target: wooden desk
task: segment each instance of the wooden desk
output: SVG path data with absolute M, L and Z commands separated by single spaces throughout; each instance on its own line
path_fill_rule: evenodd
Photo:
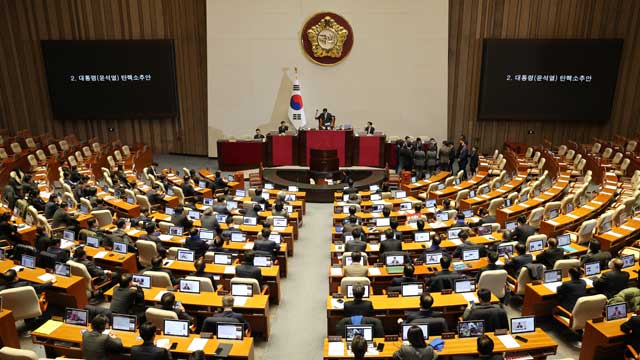
M 518 191 L 525 181 L 527 177 L 526 172 L 522 172 L 512 179 L 507 184 L 503 184 L 500 188 L 491 191 L 485 194 L 479 195 L 478 194 L 472 198 L 465 199 L 460 202 L 460 210 L 474 209 L 487 206 L 494 199 L 506 196 L 511 192 Z
M 118 211 L 126 214 L 130 218 L 134 218 L 140 216 L 140 206 L 135 204 L 130 204 L 123 200 L 118 198 L 116 198 L 112 195 L 104 192 L 98 192 L 96 195 L 97 197 L 102 199 L 109 205 L 113 207 Z
M 406 184 L 401 185 L 402 190 L 405 190 L 409 196 L 414 196 L 414 197 L 418 196 L 419 192 L 427 188 L 430 184 L 442 181 L 451 175 L 451 173 L 446 171 L 440 171 L 433 175 L 428 179 L 424 180 L 420 180 L 414 183 Z
M 19 349 L 20 347 L 20 341 L 19 341 L 14 318 L 11 311 L 7 309 L 3 309 L 0 313 L 0 347 L 6 346 Z
M 471 179 L 463 181 L 457 185 L 449 186 L 441 190 L 432 191 L 427 194 L 426 193 L 422 193 L 418 196 L 423 199 L 436 199 L 438 203 L 442 203 L 443 199 L 453 198 L 459 191 L 472 188 L 477 186 L 484 182 L 488 176 L 488 173 L 486 164 L 481 164 L 478 173 Z
M 640 217 L 635 217 L 628 219 L 623 225 L 612 228 L 609 232 L 594 235 L 600 242 L 602 251 L 608 251 L 615 253 L 623 247 L 631 244 L 636 240 L 636 236 L 640 231 Z
M 178 176 L 173 173 L 166 173 L 166 179 L 175 186 L 180 187 L 182 186 L 184 182 L 183 178 Z M 205 187 L 203 188 L 198 187 L 196 183 L 196 186 L 194 186 L 194 190 L 198 193 L 198 195 L 205 197 L 210 198 L 213 196 L 211 189 Z
M 137 258 L 135 254 L 131 253 L 123 254 L 108 250 L 103 247 L 95 248 L 88 246 L 84 246 L 87 257 L 91 258 L 96 264 L 108 269 L 115 270 L 119 268 L 123 269 L 128 272 L 133 274 L 137 273 Z
M 588 320 L 585 325 L 580 353 L 580 360 L 613 359 L 621 359 L 625 350 L 624 341 L 625 334 L 620 329 L 620 325 L 627 321 L 632 316 L 628 314 L 627 318 L 611 321 L 604 321 L 596 324 L 592 320 Z
M 86 290 L 85 278 L 74 276 L 67 277 L 55 275 L 56 281 L 47 292 L 47 298 L 50 303 L 54 304 L 58 304 L 64 307 L 71 305 L 77 308 L 83 308 L 88 302 Z M 17 273 L 19 278 L 33 283 L 41 284 L 46 283 L 37 277 L 46 273 L 46 269 L 40 268 L 30 269 L 27 268 Z M 0 272 L 3 272 L 15 266 L 13 262 L 9 260 L 2 260 L 0 263 Z
M 494 333 L 485 333 L 494 341 L 494 353 L 508 352 L 508 354 L 527 353 L 535 354 L 535 358 L 546 358 L 546 356 L 555 355 L 557 350 L 558 344 L 547 334 L 542 329 L 538 328 L 533 333 L 521 334 L 524 338 L 529 339 L 527 343 L 517 342 L 521 347 L 514 349 L 507 349 L 495 335 Z M 445 344 L 442 351 L 436 351 L 439 357 L 448 357 L 461 355 L 477 355 L 477 338 L 465 338 L 461 339 L 456 336 L 456 338 L 443 340 Z M 377 355 L 367 355 L 366 359 L 392 359 L 395 351 L 399 350 L 402 345 L 402 341 L 400 340 L 393 342 L 385 342 L 383 338 L 377 338 L 373 340 L 377 343 L 385 343 L 384 350 Z M 353 358 L 345 353 L 341 356 L 329 356 L 328 349 L 328 339 L 325 339 L 324 346 L 323 359 L 332 359 Z M 429 338 L 429 342 L 439 337 Z M 345 343 L 345 351 L 346 345 L 344 338 L 342 343 Z
M 64 324 L 60 324 L 55 330 L 48 334 L 36 330 L 32 332 L 32 340 L 34 344 L 39 344 L 45 347 L 46 356 L 50 358 L 54 358 L 62 354 L 72 357 L 82 357 L 82 335 L 81 331 L 88 328 L 81 326 Z M 206 355 L 210 356 L 214 355 L 219 343 L 228 343 L 233 345 L 229 354 L 229 358 L 250 360 L 254 358 L 253 342 L 253 338 L 245 338 L 241 341 L 209 339 L 203 350 Z M 200 336 L 196 334 L 192 334 L 188 337 L 178 337 L 161 335 L 157 335 L 155 340 L 164 339 L 169 339 L 171 343 L 177 343 L 177 348 L 171 351 L 172 353 L 183 357 L 192 352 L 187 349 L 192 341 Z M 121 340 L 125 349 L 129 349 L 136 345 L 140 345 L 142 342 L 137 331 L 135 332 L 116 331 L 112 330 Z

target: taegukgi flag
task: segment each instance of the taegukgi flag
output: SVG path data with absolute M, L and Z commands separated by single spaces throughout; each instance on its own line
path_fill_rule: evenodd
M 290 103 L 288 113 L 288 117 L 291 122 L 296 129 L 306 126 L 306 120 L 300 88 L 300 84 L 298 78 L 294 81 Z

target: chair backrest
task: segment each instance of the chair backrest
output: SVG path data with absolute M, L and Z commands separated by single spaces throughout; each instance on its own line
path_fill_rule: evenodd
M 216 315 L 205 318 L 202 325 L 201 332 L 212 333 L 215 337 L 217 334 L 217 323 L 240 323 L 240 320 L 236 318 L 220 316 L 221 315 Z
M 85 283 L 86 285 L 86 291 L 90 294 L 93 290 L 91 283 L 92 283 L 92 278 L 85 265 L 81 263 L 77 262 L 73 260 L 68 260 L 67 263 L 70 267 L 71 273 L 72 275 L 82 277 L 86 279 Z
M 46 155 L 42 149 L 38 149 L 36 152 L 36 155 L 39 161 L 46 161 L 47 158 Z
M 91 203 L 88 198 L 82 197 L 80 200 L 80 204 L 85 206 L 90 213 L 92 211 L 92 207 Z
M 457 206 L 459 206 L 459 202 L 465 199 L 468 199 L 470 191 L 467 189 L 463 189 L 465 190 L 462 190 L 457 193 L 455 201 Z
M 84 146 L 82 149 L 82 151 L 84 155 L 84 157 L 89 158 L 93 157 L 92 156 L 92 153 L 90 147 L 88 146 Z
M 567 150 L 568 149 L 566 145 L 560 145 L 558 149 L 558 151 L 557 155 L 560 156 L 564 156 L 566 154 Z
M 590 220 L 583 222 L 578 230 L 577 243 L 579 244 L 583 244 L 587 243 L 592 240 L 593 236 L 593 232 L 596 226 L 597 221 L 594 219 L 590 219 Z
M 172 189 L 174 193 L 177 197 L 179 202 L 179 204 L 184 205 L 184 201 L 185 199 L 184 194 L 182 190 L 182 188 L 176 186 L 172 186 Z
M 612 154 L 613 153 L 613 149 L 609 147 L 608 147 L 603 151 L 602 158 L 604 159 L 608 159 Z
M 144 208 L 151 209 L 151 205 L 146 195 L 136 195 L 135 199 L 136 199 L 137 204 L 139 204 L 141 208 Z
M 542 207 L 538 207 L 531 211 L 531 212 L 528 218 L 528 224 L 534 227 L 539 227 L 544 215 L 544 208 Z
M 577 301 L 572 312 L 573 318 L 571 329 L 574 330 L 579 330 L 584 329 L 586 321 L 602 316 L 603 309 L 607 301 L 607 297 L 602 294 L 597 294 L 599 295 L 585 296 L 580 297 Z
M 95 142 L 91 144 L 94 154 L 95 152 L 96 154 L 101 152 L 101 148 L 99 143 Z
M 38 166 L 38 162 L 35 156 L 36 155 L 30 154 L 27 157 L 29 163 L 31 167 L 36 167 Z
M 131 154 L 130 149 L 128 145 L 123 145 L 121 149 L 122 149 L 122 154 L 126 157 L 130 156 Z
M 516 192 L 511 192 L 507 197 L 507 199 L 511 200 L 511 204 L 515 204 L 517 201 L 519 194 Z
M 503 207 L 504 205 L 504 199 L 502 198 L 498 198 L 491 200 L 491 201 L 487 209 L 489 214 L 489 215 L 494 216 L 496 215 L 497 210 Z
M 427 194 L 437 191 L 439 184 L 440 183 L 436 182 L 428 185 L 427 190 Z
M 72 192 L 64 192 L 62 198 L 62 200 L 66 202 L 70 205 L 71 209 L 72 210 L 77 208 L 77 202 Z
M 252 286 L 253 294 L 260 294 L 260 291 L 261 292 L 259 283 L 256 279 L 250 278 L 243 278 L 235 277 L 230 280 L 231 287 L 234 284 L 239 284 L 250 285 Z
M 140 264 L 146 267 L 151 265 L 152 259 L 158 255 L 157 247 L 155 242 L 146 240 L 137 240 L 135 243 L 136 247 L 138 250 L 138 260 Z
M 185 279 L 188 280 L 198 280 L 200 283 L 200 291 L 203 292 L 214 292 L 215 290 L 211 281 L 211 279 L 203 277 L 191 276 L 186 276 Z
M 34 149 L 38 146 L 37 145 L 33 138 L 29 137 L 25 139 L 25 143 L 29 149 Z
M 578 153 L 573 160 L 574 164 L 577 164 L 581 159 L 582 161 L 582 154 L 580 153 Z
M 110 155 L 108 156 L 107 157 L 107 161 L 111 169 L 116 168 L 116 163 L 111 155 Z
M 455 179 L 455 177 L 447 177 L 445 180 L 445 187 L 453 186 Z
M 569 212 L 567 206 L 574 203 L 574 195 L 566 195 L 561 201 L 561 207 L 560 205 L 561 211 L 564 215 L 565 214 Z
M 115 159 L 119 162 L 123 160 L 122 155 L 120 151 L 119 150 L 115 150 L 113 154 Z
M 24 349 L 13 348 L 5 346 L 0 349 L 0 360 L 38 360 L 39 356 L 33 351 Z
M 620 152 L 617 152 L 614 156 L 611 161 L 612 164 L 615 165 L 619 164 L 622 159 L 624 155 Z
M 429 335 L 438 336 L 449 329 L 444 318 L 438 317 L 433 318 L 418 318 L 411 321 L 410 324 L 413 325 L 428 324 L 428 329 Z
M 567 277 L 570 276 L 568 272 L 570 268 L 580 267 L 580 260 L 578 259 L 558 259 L 554 264 L 553 270 L 559 269 L 562 270 L 562 277 Z
M 73 155 L 69 155 L 67 159 L 70 166 L 76 166 L 78 165 L 76 159 Z
M 39 317 L 43 315 L 39 303 L 39 298 L 33 287 L 29 286 L 13 288 L 0 291 L 0 296 L 3 300 L 3 308 L 11 310 L 14 320 L 21 320 Z
M 591 149 L 591 153 L 594 154 L 598 154 L 600 152 L 601 148 L 601 144 L 597 142 L 595 143 L 594 143 Z
M 22 151 L 21 145 L 19 143 L 15 142 L 11 144 L 11 148 L 13 153 L 16 154 L 20 154 Z
M 547 235 L 543 234 L 535 234 L 537 235 L 532 235 L 528 237 L 525 244 L 527 252 L 529 252 L 529 244 L 533 241 L 537 241 L 542 240 L 543 242 L 543 247 L 546 246 L 547 240 Z
M 59 143 L 60 148 L 64 151 L 68 151 L 69 150 L 69 146 L 67 141 L 65 140 L 61 140 Z
M 485 288 L 490 290 L 495 296 L 499 298 L 503 298 L 506 294 L 505 287 L 506 289 L 507 270 L 488 270 L 481 273 L 478 283 L 478 288 Z
M 158 271 L 146 271 L 142 274 L 151 277 L 151 283 L 152 287 L 155 287 L 168 288 L 173 286 L 171 282 L 171 280 L 168 274 L 164 272 Z
M 612 226 L 613 228 L 613 217 L 614 211 L 610 210 L 602 214 L 597 218 L 596 231 L 597 233 L 601 233 L 606 232 L 603 228 L 604 225 L 609 224 L 611 228 Z
M 342 254 L 341 261 L 343 265 L 343 267 L 346 263 L 346 258 L 351 256 L 352 252 L 346 252 Z M 367 253 L 363 252 L 360 252 L 361 255 L 364 261 L 363 260 L 365 267 L 368 263 L 368 257 Z
M 159 331 L 164 331 L 164 320 L 178 320 L 177 314 L 173 311 L 165 310 L 152 307 L 148 307 L 145 313 L 146 320 L 154 324 Z
M 169 247 L 171 248 L 167 249 L 167 259 L 176 259 L 178 250 L 188 250 L 187 248 L 179 247 Z
M 99 227 L 104 227 L 102 226 L 110 225 L 112 222 L 112 216 L 110 211 L 105 209 L 106 210 L 97 210 L 91 211 L 91 214 L 95 217 Z
M 493 232 L 497 232 L 501 229 L 501 225 L 498 223 L 486 223 L 483 225 L 490 225 L 492 228 L 492 234 Z
M 558 210 L 561 208 L 562 204 L 560 201 L 555 201 L 545 204 L 544 209 L 544 219 L 548 219 L 552 210 Z
M 166 234 L 168 234 L 170 229 L 170 227 L 175 226 L 173 223 L 165 221 L 160 221 L 158 224 L 159 229 L 161 233 Z
M 56 156 L 58 155 L 58 151 L 56 145 L 54 144 L 50 144 L 49 146 L 48 144 L 48 148 L 50 155 Z
M 536 151 L 533 156 L 532 161 L 533 163 L 537 163 L 539 160 L 541 155 L 539 151 Z
M 525 158 L 531 158 L 531 157 L 533 154 L 533 149 L 532 147 L 528 147 L 525 153 Z
M 361 285 L 367 287 L 371 286 L 370 285 L 370 279 L 366 277 L 345 277 L 341 280 L 340 289 L 341 289 L 341 293 L 346 295 L 347 293 L 347 287 L 350 285 L 354 286 L 357 285 Z
M 583 171 L 586 164 L 586 159 L 582 158 L 578 163 L 575 169 L 575 170 L 579 172 Z
M 625 150 L 627 152 L 631 152 L 635 151 L 636 145 L 637 147 L 637 142 L 634 140 L 632 140 L 628 142 L 626 147 Z
M 8 157 L 8 155 L 5 148 L 4 147 L 0 147 L 0 159 L 7 159 Z
M 137 204 L 137 199 L 136 195 L 133 191 L 129 189 L 124 189 L 126 196 L 132 198 L 134 202 L 134 204 Z
M 528 267 L 522 267 L 518 275 L 517 282 L 517 286 L 515 292 L 517 295 L 521 295 L 523 296 L 525 292 L 526 284 L 531 283 L 533 280 L 527 268 Z
M 625 173 L 630 163 L 630 159 L 629 158 L 625 158 L 622 162 L 620 166 L 619 170 L 623 172 L 624 175 L 624 171 Z
M 546 162 L 546 158 L 542 158 L 538 163 L 537 168 L 541 171 L 543 169 Z

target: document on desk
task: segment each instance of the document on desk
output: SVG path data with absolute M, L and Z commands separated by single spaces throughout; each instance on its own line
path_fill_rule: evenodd
M 74 241 L 64 240 L 66 239 L 61 239 L 61 243 L 60 248 L 67 249 L 69 249 L 75 245 L 75 243 Z
M 502 211 L 508 214 L 512 212 L 512 211 L 507 208 L 504 208 L 500 210 L 502 210 Z
M 344 343 L 340 341 L 341 342 L 329 342 L 328 345 L 328 355 L 332 357 L 343 356 L 345 352 L 345 348 Z
M 552 192 L 548 191 L 544 192 L 543 194 L 550 196 L 556 195 Z
M 473 292 L 466 292 L 461 294 L 469 304 L 472 301 L 476 302 L 474 303 L 479 303 L 478 299 L 475 293 Z
M 589 205 L 584 205 L 583 208 L 586 209 L 591 210 L 595 210 L 595 208 Z
M 501 335 L 497 336 L 497 337 L 507 349 L 515 348 L 519 348 L 520 346 L 517 342 L 512 335 L 508 334 L 506 335 Z
M 560 224 L 552 220 L 547 220 L 546 222 L 554 226 L 556 226 Z
M 338 267 L 332 267 L 331 266 L 330 271 L 331 276 L 341 276 L 343 275 L 342 268 Z
M 131 236 L 135 236 L 142 231 L 137 229 L 136 229 L 132 229 L 128 231 L 127 234 Z
M 377 268 L 373 267 L 375 268 L 368 268 L 369 276 L 377 276 L 381 275 L 381 272 L 379 268 Z
M 156 346 L 161 348 L 168 349 L 170 348 L 171 342 L 169 339 L 164 339 L 157 339 L 156 342 Z
M 578 219 L 580 217 L 572 213 L 570 213 L 565 215 L 567 216 L 574 219 Z
M 254 248 L 254 243 L 252 242 L 247 242 L 249 243 L 245 243 L 245 245 L 243 247 L 244 250 L 250 250 Z
M 46 334 L 50 334 L 63 324 L 63 323 L 59 321 L 49 320 L 46 322 L 37 329 L 34 331 L 37 333 Z
M 98 258 L 104 258 L 108 253 L 108 251 L 100 251 L 93 256 L 94 260 L 96 258 L 100 259 Z
M 225 266 L 224 270 L 224 274 L 235 274 L 236 271 L 235 266 Z
M 234 296 L 234 306 L 243 306 L 246 304 L 248 297 L 242 296 Z
M 188 347 L 188 351 L 192 352 L 200 350 L 203 350 L 207 343 L 209 339 L 203 338 L 194 338 Z
M 593 287 L 593 280 L 592 280 L 589 278 L 582 278 L 585 282 L 587 287 Z
M 613 231 L 609 231 L 604 234 L 608 235 L 618 238 L 624 236 L 621 234 L 617 233 Z
M 162 234 L 158 236 L 161 241 L 168 241 L 172 240 L 173 236 L 168 234 Z
M 462 245 L 462 241 L 459 239 L 451 239 L 450 241 L 457 246 L 458 246 Z
M 557 289 L 562 283 L 561 281 L 557 281 L 559 282 L 546 283 L 543 285 L 551 291 L 555 293 L 557 293 Z
M 343 299 L 338 299 L 332 298 L 331 301 L 331 305 L 333 309 L 343 309 L 344 307 L 344 302 L 342 302 L 338 301 Z
M 39 276 L 38 275 L 38 279 L 44 282 L 48 282 L 52 280 L 54 280 L 57 278 L 53 275 L 48 273 L 45 273 Z
M 154 298 L 155 301 L 160 301 L 160 300 L 164 294 L 168 292 L 169 291 L 164 290 L 163 291 L 159 291 Z
M 380 247 L 380 245 L 378 244 L 370 244 L 369 246 L 371 251 L 379 251 Z
M 628 231 L 632 231 L 632 232 L 636 230 L 635 228 L 625 225 L 622 225 L 619 227 Z

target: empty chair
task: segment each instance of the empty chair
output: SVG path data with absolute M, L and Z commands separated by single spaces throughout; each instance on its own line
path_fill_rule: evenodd
M 516 192 L 512 192 L 507 196 L 507 200 L 510 200 L 511 204 L 515 204 L 517 201 L 518 197 L 518 193 Z
M 66 140 L 62 140 L 58 143 L 59 145 L 61 150 L 65 152 L 69 150 L 69 146 L 67 141 Z
M 38 149 L 35 154 L 39 162 L 46 162 L 47 160 L 47 159 L 46 155 L 42 149 Z
M 536 151 L 531 161 L 531 164 L 535 164 L 534 165 L 538 163 L 540 159 L 541 155 L 539 151 Z
M 535 168 L 531 168 L 528 170 L 529 174 L 536 175 L 538 175 L 542 173 L 544 167 L 546 162 L 546 158 L 542 158 L 537 164 L 537 165 Z
M 565 161 L 569 162 L 572 161 L 575 155 L 575 151 L 572 149 L 569 149 L 565 155 Z
M 78 165 L 75 157 L 71 155 L 67 157 L 67 159 L 70 166 L 74 167 Z
M 487 209 L 490 216 L 495 216 L 497 212 L 497 210 L 503 207 L 504 205 L 504 199 L 502 198 L 498 198 L 491 200 L 491 201 Z
M 596 226 L 596 219 L 592 219 L 586 221 L 582 223 L 577 232 L 571 234 L 571 239 L 578 244 L 585 244 L 589 242 L 593 239 L 593 232 Z
M 602 145 L 598 142 L 597 142 L 593 144 L 591 150 L 590 154 L 598 154 L 600 152 L 601 148 Z
M 479 279 L 477 288 L 480 289 L 485 288 L 491 291 L 493 295 L 499 298 L 503 298 L 506 294 L 506 290 L 507 270 L 488 270 L 482 272 Z
M 154 324 L 159 331 L 164 331 L 164 320 L 178 320 L 178 316 L 177 316 L 176 312 L 168 310 L 163 310 L 158 308 L 150 307 L 145 311 L 146 320 Z
M 490 175 L 499 175 L 506 165 L 506 159 L 504 158 L 502 158 L 498 163 L 496 167 L 490 170 Z
M 568 272 L 570 268 L 575 268 L 580 266 L 580 260 L 578 259 L 558 259 L 554 264 L 553 270 L 562 270 L 562 277 L 568 277 L 569 273 Z
M 8 155 L 5 148 L 1 147 L 0 148 L 0 160 L 3 160 L 8 159 Z
M 525 153 L 525 158 L 527 158 L 528 159 L 532 157 L 533 153 L 533 149 L 532 147 L 528 147 Z
M 167 273 L 159 271 L 146 271 L 142 274 L 151 277 L 151 287 L 170 288 L 173 286 L 171 279 Z
M 37 145 L 33 138 L 29 137 L 25 139 L 25 143 L 29 149 L 33 149 L 37 148 Z
M 567 146 L 565 145 L 560 145 L 558 149 L 557 155 L 561 157 L 565 155 L 567 151 Z
M 588 296 L 582 296 L 577 301 L 572 312 L 559 306 L 554 307 L 553 317 L 566 327 L 574 331 L 578 331 L 584 329 L 586 321 L 602 316 L 602 312 L 607 300 L 606 296 L 601 294 Z
M 7 346 L 5 346 L 0 349 L 0 360 L 36 360 L 40 359 L 38 355 L 33 351 L 24 349 L 12 348 Z
M 527 221 L 529 225 L 534 227 L 538 229 L 543 218 L 544 211 L 544 207 L 538 207 L 531 211 L 531 213 L 530 213 Z
M 454 185 L 455 177 L 447 177 L 445 180 L 445 187 L 449 187 Z
M 586 164 L 586 159 L 583 158 L 582 160 L 581 158 L 574 170 L 571 171 L 571 176 L 577 176 L 582 175 L 583 172 Z
M 172 223 L 164 221 L 160 221 L 158 224 L 159 229 L 161 233 L 166 234 L 168 234 L 171 227 L 176 225 Z
M 151 260 L 158 255 L 157 247 L 155 242 L 146 240 L 137 240 L 135 243 L 136 247 L 138 250 L 138 260 L 142 266 L 147 267 L 151 265 Z
M 12 143 L 10 147 L 11 147 L 12 152 L 17 155 L 22 153 L 22 149 L 20 144 L 16 142 Z
M 131 153 L 130 149 L 128 145 L 123 145 L 121 149 L 123 154 L 125 158 L 128 158 L 131 154 Z
M 211 281 L 211 279 L 203 277 L 193 276 L 186 276 L 185 279 L 188 280 L 196 280 L 200 282 L 200 291 L 203 292 L 214 292 L 215 290 Z
M 625 152 L 631 153 L 629 152 L 634 152 L 637 145 L 637 142 L 634 140 L 632 140 L 628 142 L 626 148 L 625 147 Z
M 115 169 L 117 168 L 117 164 L 116 163 L 111 155 L 107 156 L 107 161 L 109 165 L 110 169 Z
M 553 214 L 552 213 L 555 209 L 555 212 L 559 215 L 562 204 L 562 203 L 558 201 L 555 201 L 545 204 L 544 209 L 544 219 L 546 220 L 550 219 Z
M 243 278 L 235 277 L 230 280 L 230 285 L 233 286 L 233 284 L 240 284 L 251 285 L 252 287 L 253 294 L 264 294 L 263 295 L 267 293 L 267 291 L 268 287 L 264 287 L 266 288 L 261 293 L 260 289 L 260 285 L 258 281 L 256 279 L 250 278 Z
M 83 153 L 85 158 L 90 159 L 92 156 L 93 155 L 89 146 L 84 146 L 82 149 L 82 153 Z
M 103 227 L 112 224 L 112 215 L 110 211 L 108 210 L 95 210 L 90 212 L 95 217 L 99 227 Z
M 613 153 L 613 149 L 609 147 L 606 147 L 602 154 L 602 159 L 604 160 L 608 160 L 611 156 Z
M 596 233 L 600 234 L 609 231 L 613 226 L 613 219 L 614 211 L 609 210 L 602 214 L 597 218 L 596 225 Z
M 527 284 L 532 283 L 533 280 L 531 276 L 527 267 L 522 267 L 519 272 L 517 280 L 510 278 L 512 283 L 510 285 L 512 292 L 518 295 L 524 296 L 525 290 Z
M 39 297 L 36 293 L 34 288 L 30 286 L 23 286 L 0 291 L 0 297 L 2 297 L 3 307 L 5 309 L 11 310 L 14 320 L 22 320 L 36 318 L 42 316 L 42 313 L 39 301 Z
M 454 207 L 459 207 L 462 200 L 470 198 L 469 197 L 469 193 L 470 191 L 466 189 L 465 189 L 458 192 L 455 199 L 455 204 L 451 205 Z
M 81 165 L 84 163 L 84 158 L 81 152 L 80 151 L 76 151 L 75 154 L 76 161 Z
M 611 161 L 611 163 L 614 167 L 618 165 L 622 160 L 624 155 L 622 153 L 618 152 L 614 155 L 614 156 Z
M 116 161 L 118 162 L 122 162 L 123 160 L 123 158 L 121 152 L 119 150 L 115 150 L 113 154 Z
M 618 176 L 625 176 L 626 174 L 627 169 L 630 164 L 630 160 L 629 158 L 625 158 L 620 165 L 620 167 L 613 172 Z
M 91 148 L 92 147 L 94 153 L 99 154 L 101 151 L 101 147 L 99 143 L 95 142 L 91 144 Z

